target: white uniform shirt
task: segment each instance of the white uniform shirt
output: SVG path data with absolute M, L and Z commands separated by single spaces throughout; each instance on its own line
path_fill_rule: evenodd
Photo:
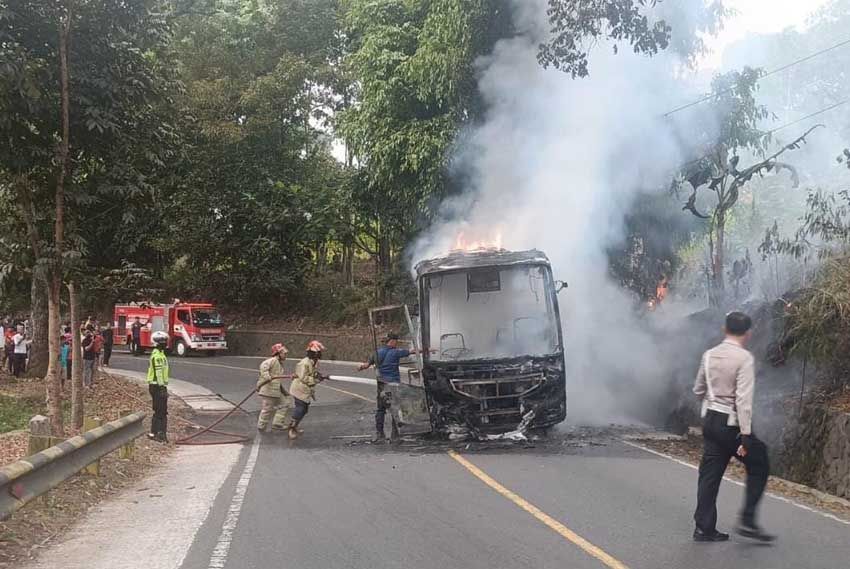
M 28 342 L 26 340 L 24 334 L 17 333 L 13 336 L 14 352 L 16 354 L 26 354 Z
M 705 400 L 705 408 L 710 409 L 730 415 L 730 425 L 738 424 L 743 435 L 751 434 L 752 413 L 755 377 L 754 368 L 754 358 L 750 352 L 732 340 L 725 341 L 704 353 L 693 390 L 696 395 Z

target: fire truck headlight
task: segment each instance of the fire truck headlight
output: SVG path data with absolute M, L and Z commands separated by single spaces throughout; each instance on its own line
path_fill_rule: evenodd
M 200 336 L 196 335 L 192 335 L 191 339 L 192 339 L 193 342 L 197 342 L 201 341 L 201 340 Z

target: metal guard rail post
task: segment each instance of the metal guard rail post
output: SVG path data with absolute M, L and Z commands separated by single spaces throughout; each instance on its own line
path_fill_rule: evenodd
M 4 520 L 35 498 L 54 488 L 83 469 L 87 465 L 106 455 L 142 435 L 145 430 L 144 423 L 145 413 L 139 411 L 81 434 L 35 454 L 0 468 L 0 520 Z

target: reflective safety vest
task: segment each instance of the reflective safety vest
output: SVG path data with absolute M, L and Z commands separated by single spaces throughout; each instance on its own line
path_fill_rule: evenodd
M 164 352 L 158 348 L 154 348 L 150 358 L 149 368 L 147 374 L 147 382 L 150 384 L 156 384 L 167 387 L 169 379 L 169 367 L 167 358 Z

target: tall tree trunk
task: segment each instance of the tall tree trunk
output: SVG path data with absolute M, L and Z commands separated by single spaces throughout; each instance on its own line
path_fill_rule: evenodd
M 347 238 L 343 245 L 342 269 L 345 286 L 354 287 L 354 271 L 353 267 L 354 255 L 354 247 L 353 242 Z
M 721 306 L 726 302 L 725 293 L 725 277 L 724 273 L 725 259 L 725 215 L 723 211 L 718 211 L 715 217 L 714 235 L 712 257 L 712 304 L 716 306 Z
M 64 432 L 63 424 L 61 378 L 57 371 L 56 363 L 59 357 L 58 327 L 63 269 L 64 235 L 65 185 L 70 167 L 70 94 L 68 53 L 71 23 L 71 8 L 68 4 L 58 24 L 58 39 L 60 74 L 60 99 L 61 137 L 57 154 L 59 169 L 56 180 L 55 197 L 54 242 L 54 258 L 49 279 L 48 294 L 48 307 L 50 327 L 49 349 L 49 366 L 47 386 L 48 395 L 47 399 L 51 430 L 57 436 L 61 436 Z
M 48 283 L 44 265 L 37 263 L 33 269 L 31 288 L 31 306 L 32 340 L 30 357 L 28 367 L 28 375 L 35 377 L 45 377 L 48 370 L 49 354 L 48 338 L 49 314 L 46 292 Z
M 69 296 L 72 339 L 71 352 L 73 356 L 72 364 L 71 393 L 72 409 L 71 413 L 72 423 L 75 428 L 83 428 L 84 406 L 82 372 L 82 354 L 79 330 L 81 324 L 80 317 L 78 292 L 74 283 L 70 281 L 67 285 Z
M 48 329 L 48 344 L 50 357 L 48 363 L 46 377 L 47 404 L 50 417 L 51 430 L 55 437 L 64 435 L 62 409 L 62 402 L 63 398 L 61 378 L 61 364 L 59 360 L 60 340 L 61 285 L 57 287 L 55 281 L 51 280 L 47 295 Z
M 389 236 L 381 228 L 377 240 L 377 278 L 376 282 L 378 287 L 377 294 L 377 301 L 381 304 L 386 304 L 388 296 L 388 285 L 390 276 L 391 258 L 391 253 Z

